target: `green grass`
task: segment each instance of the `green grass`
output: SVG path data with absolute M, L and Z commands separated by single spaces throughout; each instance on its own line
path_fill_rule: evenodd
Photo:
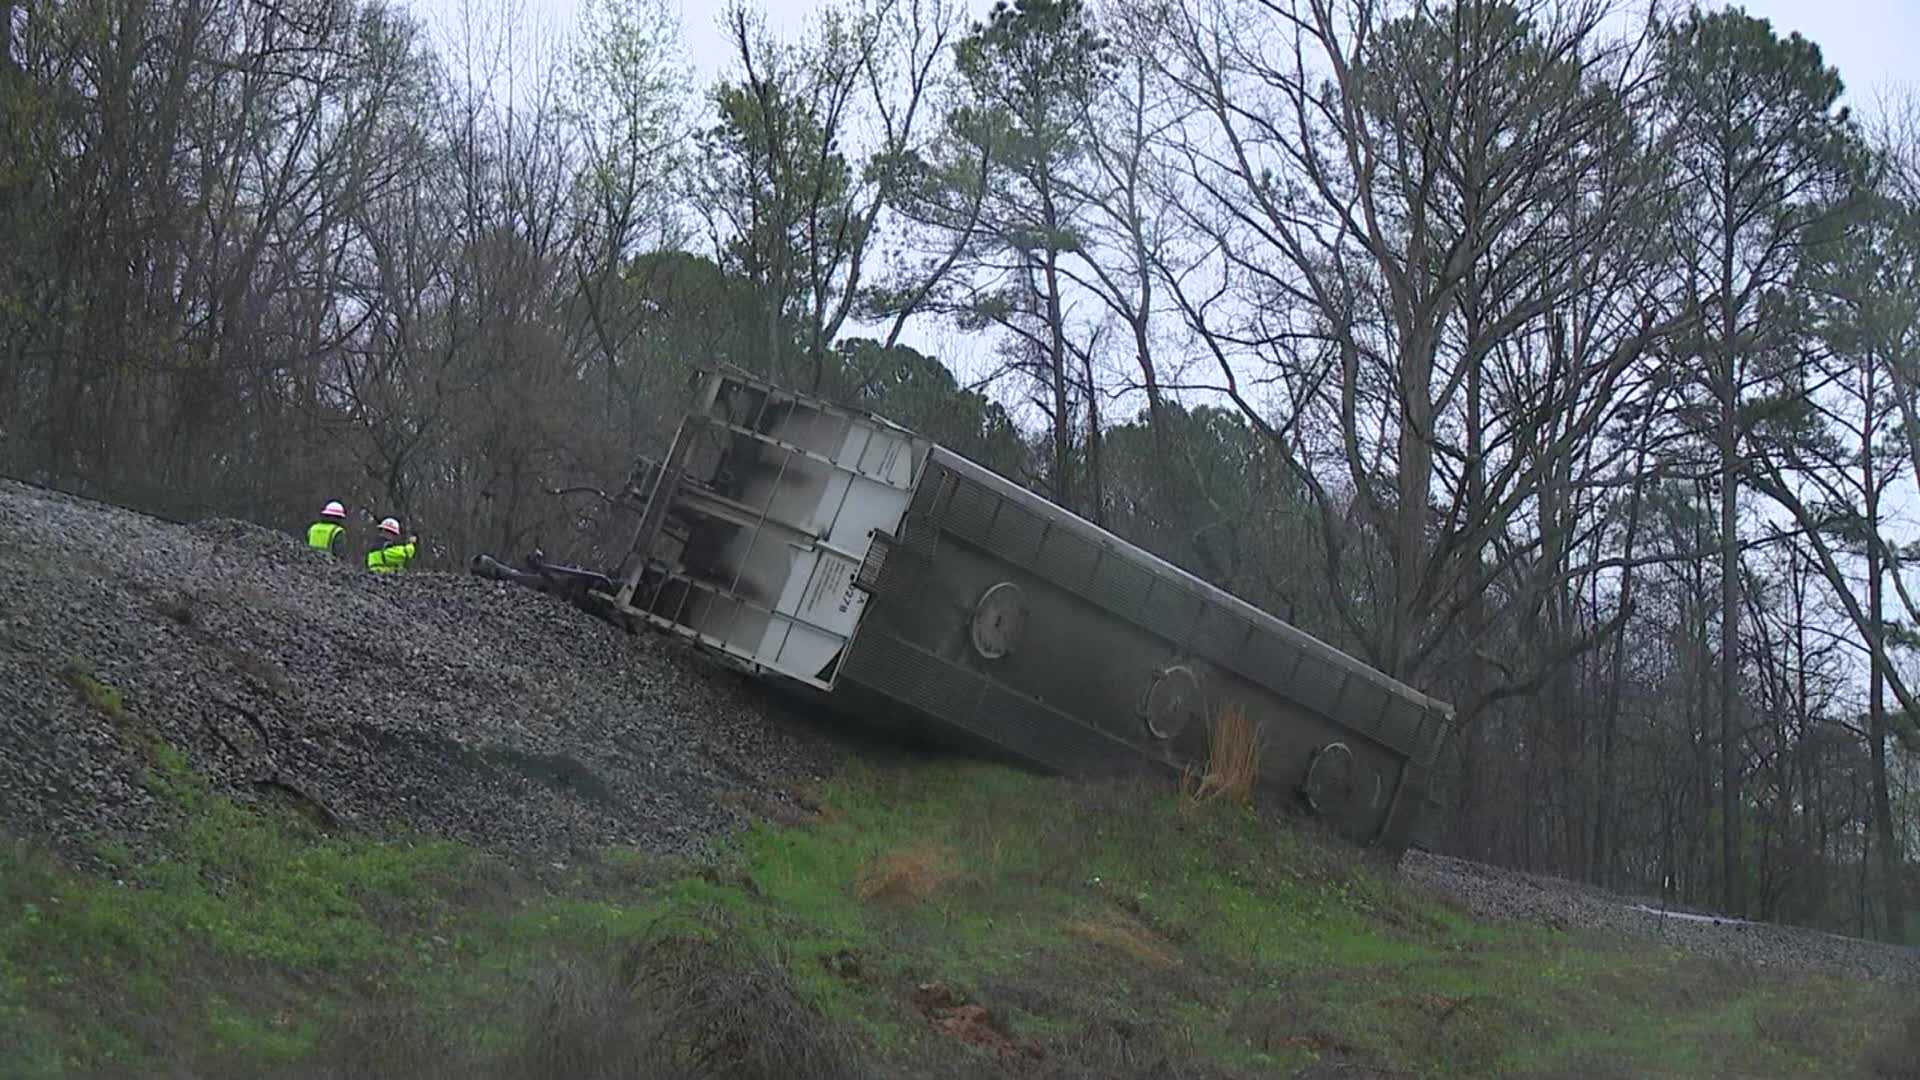
M 0 1043 L 11 1047 L 7 1075 L 54 1076 L 181 1064 L 213 1076 L 332 1065 L 345 1074 L 565 1075 L 605 1067 L 614 1051 L 681 1063 L 707 1059 L 678 1041 L 691 1031 L 738 1054 L 764 1043 L 767 1076 L 792 1072 L 796 1052 L 831 1060 L 842 1037 L 881 1076 L 996 1067 L 988 1055 L 935 1030 L 927 1001 L 979 1003 L 1021 1067 L 1070 1075 L 1142 1075 L 1164 1058 L 1181 1075 L 1254 1076 L 1342 1063 L 1413 1075 L 1891 1075 L 1918 1047 L 1907 1006 L 1886 989 L 1844 980 L 1739 973 L 1645 943 L 1592 940 L 1543 928 L 1483 925 L 1308 834 L 1226 805 L 1186 809 L 1168 786 L 1066 784 L 984 765 L 854 766 L 813 796 L 825 811 L 808 826 L 757 825 L 699 865 L 615 850 L 582 865 L 518 867 L 448 842 L 330 837 L 293 813 L 247 809 L 211 792 L 171 748 L 155 745 L 150 785 L 176 813 L 154 853 L 99 844 L 107 875 L 80 875 L 17 843 L 0 848 Z M 371 1043 L 388 1049 L 375 1066 L 350 1064 Z M 740 1056 L 728 1072 L 760 1075 Z
M 86 704 L 107 719 L 117 721 L 124 716 L 124 699 L 120 690 L 100 680 L 89 664 L 77 657 L 70 659 L 62 671 L 62 677 L 79 695 Z
M 169 1022 L 196 1029 L 192 1042 L 270 1061 L 311 1045 L 315 1026 L 244 1007 L 206 988 L 228 980 L 248 990 L 253 1003 L 309 1003 L 307 990 L 369 972 L 422 970 L 428 955 L 410 948 L 410 938 L 450 916 L 445 891 L 476 871 L 484 860 L 465 848 L 440 842 L 364 842 L 321 837 L 294 820 L 269 819 L 212 794 L 176 751 L 159 744 L 147 784 L 175 810 L 177 821 L 165 840 L 168 853 L 141 860 L 122 844 L 99 844 L 93 854 L 109 866 L 107 878 L 74 874 L 19 843 L 0 852 L 0 1036 L 11 1032 L 29 1047 L 18 1059 L 32 1073 L 53 1074 L 65 1062 L 91 1066 L 135 1063 L 143 1059 L 142 1040 L 114 1019 L 168 1010 Z M 195 1009 L 179 1001 L 182 984 L 195 993 Z

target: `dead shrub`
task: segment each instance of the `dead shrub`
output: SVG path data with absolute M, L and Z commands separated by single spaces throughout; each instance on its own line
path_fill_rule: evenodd
M 1183 773 L 1181 788 L 1189 803 L 1196 804 L 1222 798 L 1240 805 L 1251 805 L 1264 738 L 1264 727 L 1249 718 L 1241 704 L 1226 705 L 1214 719 L 1208 730 L 1208 754 L 1204 771 L 1197 775 L 1190 769 Z
M 855 885 L 856 893 L 862 900 L 918 903 L 929 899 L 959 874 L 952 853 L 945 848 L 931 845 L 918 845 L 883 854 L 863 868 Z
M 498 1063 L 505 1075 L 608 1078 L 660 1074 L 659 1021 L 636 1003 L 632 994 L 605 969 L 573 961 L 545 970 L 534 982 L 524 1038 Z
M 735 1080 L 820 1080 L 860 1076 L 854 1043 L 848 1034 L 801 999 L 784 970 L 767 958 L 745 954 L 732 934 L 711 941 L 693 937 L 659 937 L 631 948 L 621 967 L 635 995 L 654 1015 L 652 1045 L 660 1051 L 654 1067 L 623 1075 L 669 1076 L 688 1079 L 726 1077 Z

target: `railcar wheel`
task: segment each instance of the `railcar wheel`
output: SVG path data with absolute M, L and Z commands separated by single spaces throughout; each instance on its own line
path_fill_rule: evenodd
M 1352 753 L 1345 743 L 1335 742 L 1322 746 L 1312 757 L 1302 791 L 1309 808 L 1317 814 L 1335 815 L 1351 806 L 1358 789 L 1359 769 Z
M 970 636 L 973 647 L 980 656 L 988 660 L 1003 658 L 1017 647 L 1026 620 L 1027 608 L 1024 590 L 1014 582 L 1000 582 L 988 588 L 976 603 L 970 626 Z
M 1204 706 L 1199 678 L 1191 668 L 1184 665 L 1174 665 L 1155 672 L 1145 697 L 1142 709 L 1146 726 L 1150 734 L 1162 740 L 1173 739 L 1204 713 Z

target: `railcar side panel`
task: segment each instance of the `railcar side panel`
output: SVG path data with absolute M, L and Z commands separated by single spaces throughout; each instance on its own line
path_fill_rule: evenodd
M 693 639 L 752 671 L 790 681 L 883 725 L 918 724 L 1045 768 L 1075 774 L 1150 766 L 1177 769 L 1206 762 L 1211 724 L 1226 708 L 1238 707 L 1262 732 L 1261 781 L 1267 788 L 1291 794 L 1357 842 L 1399 850 L 1431 814 L 1425 780 L 1451 721 L 1452 709 L 972 462 L 889 422 L 733 374 L 715 374 L 662 465 L 611 602 L 616 611 Z

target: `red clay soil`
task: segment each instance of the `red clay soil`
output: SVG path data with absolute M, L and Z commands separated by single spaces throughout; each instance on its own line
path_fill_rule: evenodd
M 951 989 L 942 983 L 926 983 L 917 987 L 913 997 L 915 1003 L 928 1018 L 936 1030 L 963 1043 L 977 1047 L 1003 1060 L 1041 1057 L 1041 1050 L 1031 1042 L 1014 1040 L 995 1024 L 989 1011 L 982 1005 L 961 1002 Z

